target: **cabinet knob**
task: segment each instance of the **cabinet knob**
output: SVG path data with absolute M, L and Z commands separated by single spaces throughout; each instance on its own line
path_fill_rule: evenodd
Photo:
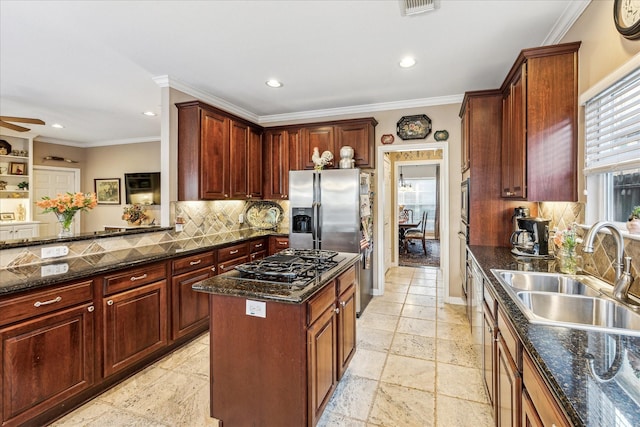
M 340 304 L 343 308 L 346 306 L 346 301 L 341 301 Z
M 215 267 L 211 267 L 211 271 L 215 272 L 216 270 L 216 268 Z
M 338 307 L 336 307 L 334 311 L 335 311 L 336 314 L 339 314 L 340 312 L 340 308 Z
M 224 197 L 227 198 L 230 196 L 228 194 L 224 194 Z
M 238 250 L 233 250 L 228 253 L 232 255 L 237 253 L 240 251 Z
M 147 274 L 146 273 L 140 276 L 132 276 L 130 279 L 130 281 L 135 281 L 147 278 Z
M 107 303 L 107 305 L 112 306 L 114 304 L 113 300 L 108 300 Z
M 93 312 L 95 309 L 96 308 L 92 305 L 93 306 L 89 306 L 87 309 L 89 312 Z

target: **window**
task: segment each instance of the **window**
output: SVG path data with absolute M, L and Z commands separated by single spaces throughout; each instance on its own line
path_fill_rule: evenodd
M 434 231 L 437 205 L 436 189 L 437 181 L 435 177 L 433 178 L 416 178 L 404 179 L 405 189 L 398 185 L 398 204 L 405 209 L 409 209 L 412 212 L 413 218 L 409 218 L 409 220 L 413 219 L 413 223 L 417 223 L 422 217 L 423 212 L 427 211 L 427 230 Z
M 602 219 L 624 223 L 633 207 L 640 205 L 640 68 L 636 68 L 588 100 L 585 105 L 585 167 L 586 183 L 588 191 L 587 222 L 594 222 Z

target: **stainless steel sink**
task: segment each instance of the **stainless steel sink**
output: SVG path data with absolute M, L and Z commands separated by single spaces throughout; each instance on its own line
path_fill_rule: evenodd
M 504 270 L 492 270 L 493 274 L 501 283 L 531 323 L 536 323 L 622 334 L 640 336 L 640 313 L 621 302 L 609 297 L 612 286 L 594 277 L 585 275 L 570 275 L 551 273 L 527 272 Z
M 613 300 L 603 297 L 588 297 L 576 295 L 547 293 L 543 292 L 530 292 L 525 291 L 517 293 L 517 298 L 533 316 L 549 321 L 553 324 L 573 325 L 579 328 L 595 329 L 627 334 L 640 335 L 640 314 Z
M 583 279 L 578 276 L 574 276 L 550 273 L 543 273 L 523 272 L 503 270 L 495 272 L 498 279 L 515 290 L 547 292 L 553 293 L 597 296 L 602 293 L 596 288 L 587 285 L 582 281 L 587 281 L 586 275 Z

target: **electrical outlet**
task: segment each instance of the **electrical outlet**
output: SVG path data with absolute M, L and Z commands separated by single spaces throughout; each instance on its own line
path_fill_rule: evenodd
M 243 224 L 244 222 L 244 216 L 241 212 L 241 214 L 239 214 L 239 216 L 238 220 L 240 224 Z
M 68 263 L 60 263 L 58 264 L 52 264 L 46 265 L 41 267 L 41 276 L 44 277 L 52 275 L 64 274 L 68 272 L 69 268 Z
M 54 246 L 50 247 L 43 247 L 41 250 L 41 258 L 43 259 L 55 257 L 59 257 L 68 255 L 69 251 L 68 246 Z

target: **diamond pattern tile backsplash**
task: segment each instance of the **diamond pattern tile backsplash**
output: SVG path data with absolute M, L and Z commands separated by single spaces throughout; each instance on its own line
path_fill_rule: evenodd
M 609 283 L 613 283 L 615 279 L 615 271 L 613 266 L 616 256 L 615 242 L 612 235 L 602 232 L 597 236 L 594 246 L 594 252 L 590 254 L 582 252 L 582 244 L 578 244 L 578 253 L 582 254 L 585 272 L 601 278 Z M 552 202 L 541 202 L 538 207 L 539 217 L 551 219 L 550 229 L 564 230 L 574 223 L 584 224 L 584 204 L 580 203 Z M 640 241 L 628 238 L 624 238 L 624 255 L 632 257 L 631 272 L 634 280 L 629 292 L 640 298 Z M 577 226 L 577 233 L 582 239 L 588 230 Z

